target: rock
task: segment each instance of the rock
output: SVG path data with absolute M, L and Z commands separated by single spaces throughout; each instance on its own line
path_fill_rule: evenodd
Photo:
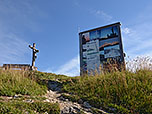
M 67 102 L 70 100 L 66 99 L 64 100 Z
M 116 110 L 115 108 L 109 108 L 109 110 L 113 111 L 117 111 Z
M 73 107 L 74 111 L 72 112 L 77 112 L 75 113 L 82 111 L 77 107 Z
M 61 112 L 61 114 L 76 114 L 80 113 L 80 109 L 79 108 L 70 106 L 71 107 L 65 107 Z
M 65 99 L 62 95 L 61 97 L 60 95 L 59 100 L 64 101 L 65 101 Z
M 24 114 L 29 114 L 29 112 L 24 110 Z
M 31 99 L 28 99 L 24 100 L 24 102 L 32 103 L 35 102 Z
M 23 96 L 20 94 L 16 95 L 15 94 L 13 98 L 16 99 L 14 98 L 19 98 Z
M 91 108 L 91 106 L 88 102 L 84 102 L 83 105 L 83 106 L 87 108 Z
M 50 102 L 50 100 L 49 99 L 45 99 L 44 102 Z
M 56 81 L 50 80 L 48 82 L 48 88 L 53 91 L 61 91 L 61 86 L 60 88 L 61 85 L 62 84 Z
M 84 112 L 86 114 L 91 114 L 93 113 L 92 108 L 93 108 L 86 100 L 85 102 L 81 99 L 78 100 L 78 104 L 77 102 L 72 102 L 63 95 L 64 94 L 68 96 L 70 96 L 72 95 L 72 92 L 71 95 L 68 93 L 69 94 L 65 93 L 64 93 L 61 91 L 60 90 L 62 86 L 62 83 L 58 83 L 60 82 L 50 80 L 48 83 L 48 86 L 49 90 L 47 92 L 46 98 L 48 98 L 44 101 L 48 102 L 50 101 L 52 103 L 59 103 L 60 108 L 61 112 L 61 114 L 81 114 L 79 113 Z M 107 114 L 105 112 L 101 110 L 100 112 L 103 114 Z
M 79 104 L 83 104 L 83 100 L 81 99 L 79 99 L 78 102 Z
M 4 97 L 8 100 L 10 100 L 14 98 L 15 97 Z M 2 97 L 2 99 L 3 99 L 3 98 Z
M 61 114 L 69 114 L 70 112 L 70 108 L 69 107 L 65 107 L 61 112 Z

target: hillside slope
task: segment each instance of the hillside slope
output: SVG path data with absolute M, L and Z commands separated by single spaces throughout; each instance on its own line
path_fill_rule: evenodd
M 128 71 L 108 73 L 103 74 L 94 76 L 73 77 L 69 77 L 62 75 L 58 75 L 50 73 L 36 72 L 31 72 L 9 71 L 0 71 L 0 113 L 17 113 L 21 112 L 23 113 L 27 112 L 34 113 L 42 113 L 46 112 L 51 114 L 66 113 L 66 111 L 70 113 L 86 113 L 99 114 L 108 112 L 111 113 L 127 113 L 125 114 L 134 113 L 152 113 L 152 70 L 140 70 L 135 73 L 132 73 Z
M 47 85 L 44 83 L 40 83 L 42 82 L 33 77 L 33 72 L 12 71 L 4 71 L 0 70 L 0 114 L 9 114 L 28 113 L 34 114 L 39 113 L 44 113 L 46 112 L 52 114 L 59 114 L 60 112 L 59 105 L 58 103 L 54 103 L 44 102 L 46 98 L 42 96 L 42 95 L 46 94 L 47 90 Z

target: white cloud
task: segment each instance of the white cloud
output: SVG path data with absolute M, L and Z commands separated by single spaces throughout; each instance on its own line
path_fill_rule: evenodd
M 95 14 L 95 16 L 103 19 L 107 21 L 110 21 L 112 18 L 113 17 L 109 15 L 102 10 L 93 10 L 95 11 L 91 11 Z
M 30 4 L 30 0 L 25 1 L 21 1 L 15 0 L 11 1 L 1 0 L 0 3 L 0 65 L 5 64 L 9 64 L 16 63 L 14 64 L 23 63 L 28 63 L 29 65 L 31 56 L 30 54 L 31 50 L 28 48 L 28 44 L 26 40 L 25 41 L 26 37 L 22 35 L 20 34 L 22 34 L 20 30 L 21 29 L 27 28 L 31 30 L 33 30 L 33 26 L 32 24 L 33 22 L 31 17 L 35 14 L 36 8 Z
M 88 9 L 90 8 L 86 9 L 93 15 L 96 17 L 108 22 L 109 21 L 111 21 L 113 17 L 105 12 L 106 11 L 94 9 Z
M 126 27 L 127 28 L 122 28 L 122 32 L 126 34 L 129 34 L 131 30 L 130 29 Z
M 109 22 L 107 21 L 111 21 L 113 17 L 112 16 L 108 14 L 104 11 L 100 9 L 91 8 L 83 5 L 78 2 L 78 0 L 72 0 L 74 1 L 74 5 L 78 7 L 82 7 L 83 9 L 84 10 L 88 12 L 94 16 L 95 17 L 103 20 Z
M 28 43 L 23 40 L 14 34 L 8 33 L 2 33 L 0 30 L 0 42 L 1 40 L 0 45 L 0 64 L 4 64 L 17 63 L 21 63 L 30 62 L 26 59 L 26 55 L 29 55 L 30 54 L 30 50 L 28 48 Z
M 55 71 L 50 68 L 44 72 L 50 72 L 58 74 L 62 74 L 70 76 L 76 76 L 80 75 L 79 68 L 80 70 L 79 65 L 80 67 L 79 60 L 79 56 L 77 56 L 67 62 L 63 65 L 62 65 L 56 70 Z
M 152 49 L 151 51 L 152 45 L 152 27 L 151 29 L 152 23 L 151 21 L 152 17 L 151 13 L 152 7 L 151 8 L 152 2 L 150 2 L 148 6 L 145 6 L 144 10 L 138 14 L 139 15 L 133 16 L 136 18 L 131 18 L 131 22 L 133 22 L 129 24 L 131 25 L 127 25 L 123 27 L 128 28 L 129 28 L 129 32 L 130 33 L 126 34 L 123 32 L 122 32 L 124 44 L 124 48 L 127 54 L 128 55 L 134 57 L 139 56 L 143 56 L 141 55 L 148 56 L 146 55 L 152 56 Z
M 152 23 L 144 22 L 146 23 L 141 23 L 135 26 L 132 26 L 130 30 L 130 28 L 127 29 L 127 31 L 122 31 L 123 41 L 124 45 L 124 49 L 126 52 L 128 56 L 135 56 L 133 57 L 140 55 L 149 55 L 149 53 L 152 53 L 151 49 L 152 47 L 152 28 L 151 30 Z M 129 33 L 128 31 L 129 29 Z

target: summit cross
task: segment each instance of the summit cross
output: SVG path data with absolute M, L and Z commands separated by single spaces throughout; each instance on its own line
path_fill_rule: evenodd
M 32 63 L 31 70 L 35 70 L 35 61 L 37 57 L 36 53 L 40 52 L 38 51 L 40 50 L 36 49 L 36 45 L 37 44 L 33 43 L 33 48 L 30 44 L 29 47 L 33 50 Z

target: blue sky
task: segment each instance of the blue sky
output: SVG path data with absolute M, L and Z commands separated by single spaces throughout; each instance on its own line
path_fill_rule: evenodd
M 71 76 L 79 75 L 79 45 L 78 32 L 113 23 L 117 22 L 121 22 L 122 35 L 124 51 L 127 56 L 134 57 L 138 56 L 147 55 L 151 56 L 152 54 L 151 47 L 152 49 L 152 6 L 152 1 L 150 0 L 143 1 L 135 0 L 127 0 L 125 1 L 119 0 L 108 1 L 102 0 L 41 0 L 0 0 L 0 65 L 8 63 L 22 63 L 31 64 L 31 51 L 28 46 L 34 42 L 36 43 L 37 47 L 40 51 L 37 55 L 36 65 L 40 71 L 52 72 L 61 74 L 65 74 Z

